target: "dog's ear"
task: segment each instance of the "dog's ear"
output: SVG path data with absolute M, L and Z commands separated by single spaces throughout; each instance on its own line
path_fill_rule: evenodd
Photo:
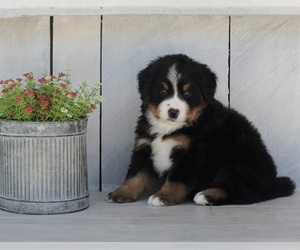
M 217 83 L 217 78 L 215 74 L 210 69 L 210 68 L 205 65 L 202 65 L 201 74 L 201 82 L 202 80 L 201 86 L 203 98 L 205 103 L 209 103 L 214 97 L 216 91 Z
M 140 71 L 137 78 L 138 78 L 138 89 L 141 96 L 141 99 L 144 100 L 144 99 L 147 95 L 149 83 L 149 79 L 151 74 L 152 68 L 152 64 L 150 64 L 144 69 Z

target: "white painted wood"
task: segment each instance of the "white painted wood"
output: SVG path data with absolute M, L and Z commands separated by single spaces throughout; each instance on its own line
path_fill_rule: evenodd
M 175 206 L 158 208 L 147 205 L 147 199 L 132 203 L 122 204 L 114 204 L 106 202 L 106 193 L 92 193 L 90 200 L 91 206 L 85 211 L 70 214 L 45 216 L 23 215 L 0 211 L 0 242 L 95 242 L 277 242 L 285 242 L 285 250 L 289 246 L 287 242 L 299 242 L 300 222 L 300 192 L 292 196 L 251 205 L 216 206 L 212 207 L 206 206 L 197 206 L 190 202 Z M 278 249 L 279 244 L 275 247 L 266 249 Z M 151 248 L 155 249 L 171 249 L 169 248 Z M 224 247 L 224 243 L 222 249 L 233 249 Z M 45 249 L 43 248 L 29 248 L 33 249 Z M 136 250 L 145 248 L 132 248 Z M 16 249 L 23 249 L 22 246 Z
M 0 17 L 11 17 L 27 15 L 92 15 L 115 14 L 224 14 L 228 15 L 241 14 L 300 14 L 300 2 L 297 0 L 242 0 L 200 0 L 149 0 L 71 0 L 50 0 L 46 1 L 36 0 L 1 0 L 0 5 Z
M 300 242 L 0 242 L 0 248 L 3 250 L 17 250 L 21 248 L 24 250 L 34 250 L 38 249 L 49 250 L 55 250 L 70 249 L 79 250 L 83 249 L 96 250 L 102 249 L 117 250 L 128 250 L 133 249 L 154 250 L 163 250 L 167 249 L 178 250 L 187 250 L 185 249 L 194 250 L 205 249 L 222 250 L 226 249 L 235 250 L 263 250 L 298 250 L 300 247 Z
M 278 167 L 279 174 L 291 176 L 296 182 L 300 186 L 300 98 L 300 71 L 299 67 L 300 59 L 300 17 L 268 17 L 232 17 L 231 56 L 231 106 L 245 114 L 259 129 Z
M 99 16 L 92 16 L 88 17 L 79 16 L 75 17 L 54 17 L 54 73 L 56 74 L 62 71 L 71 70 L 71 79 L 74 86 L 78 86 L 81 83 L 83 79 L 88 79 L 91 86 L 100 80 L 100 23 L 101 21 Z M 89 188 L 91 191 L 95 191 L 99 190 L 100 148 L 100 109 L 97 109 L 90 117 L 88 123 L 87 141 L 88 145 L 87 153 L 88 159 L 88 166 Z
M 29 18 L 0 19 L 0 69 L 0 79 L 6 79 L 12 77 L 16 78 L 19 77 L 23 78 L 23 73 L 32 72 L 38 77 L 50 68 L 50 43 L 49 45 L 50 35 L 49 30 L 50 24 L 49 17 L 27 17 Z
M 227 77 L 228 69 L 227 65 L 228 49 L 228 17 L 216 16 L 161 16 L 155 15 L 138 16 L 121 15 L 117 16 L 103 16 L 103 92 L 105 100 L 103 104 L 102 148 L 103 186 L 103 190 L 111 190 L 121 183 L 125 176 L 133 147 L 135 126 L 139 115 L 140 103 L 137 87 L 136 74 L 152 60 L 159 56 L 176 53 L 184 53 L 208 65 L 218 74 L 219 82 L 217 96 L 223 103 L 227 104 Z

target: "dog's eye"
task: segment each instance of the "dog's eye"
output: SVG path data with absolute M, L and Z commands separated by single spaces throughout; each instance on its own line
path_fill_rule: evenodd
M 190 98 L 192 94 L 191 91 L 188 90 L 184 92 L 183 95 L 185 98 Z
M 162 96 L 166 96 L 168 93 L 165 89 L 161 89 L 160 92 L 160 93 Z

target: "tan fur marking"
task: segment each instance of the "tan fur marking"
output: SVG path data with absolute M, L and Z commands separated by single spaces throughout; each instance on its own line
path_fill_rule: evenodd
M 140 171 L 137 175 L 129 179 L 125 180 L 123 184 L 115 191 L 110 194 L 109 195 L 109 199 L 114 202 L 129 202 L 137 200 L 140 196 L 142 194 L 152 185 L 152 182 L 150 177 L 148 174 L 141 172 Z
M 161 84 L 164 90 L 168 91 L 169 89 L 168 83 L 167 85 L 165 82 L 162 82 Z
M 203 194 L 203 195 L 207 196 L 211 199 L 216 201 L 221 200 L 225 200 L 227 198 L 227 194 L 226 191 L 220 188 L 211 188 L 207 189 L 202 192 Z
M 165 205 L 174 205 L 179 203 L 183 201 L 186 197 L 188 193 L 188 189 L 187 188 L 184 184 L 173 182 L 171 182 L 167 180 L 163 186 L 161 187 L 160 191 L 155 194 L 154 196 L 159 198 L 160 200 L 164 202 Z
M 157 106 L 153 104 L 149 104 L 148 107 L 148 108 L 153 115 L 157 118 L 159 118 L 159 111 Z
M 185 92 L 190 89 L 191 85 L 190 83 L 186 83 L 188 84 L 184 84 L 183 87 L 183 92 Z
M 196 120 L 204 109 L 205 109 L 207 105 L 201 100 L 200 104 L 196 107 L 192 109 L 189 109 L 187 112 L 187 120 L 188 122 L 192 122 L 196 121 Z
M 186 149 L 185 150 L 189 148 L 191 141 L 189 137 L 185 135 L 172 135 L 174 136 L 170 136 L 165 139 L 166 140 L 172 140 L 176 141 L 177 145 L 176 146 L 176 148 Z
M 147 146 L 151 146 L 151 141 L 149 139 L 145 138 L 137 138 L 135 142 L 135 149 L 137 149 Z

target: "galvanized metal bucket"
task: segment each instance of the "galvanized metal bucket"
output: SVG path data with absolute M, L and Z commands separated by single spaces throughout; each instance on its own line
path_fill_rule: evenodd
M 29 122 L 9 121 L 0 119 L 0 209 L 16 213 L 33 214 L 56 214 L 73 212 L 85 209 L 89 206 L 88 193 L 86 139 L 87 120 L 74 121 L 68 122 Z

